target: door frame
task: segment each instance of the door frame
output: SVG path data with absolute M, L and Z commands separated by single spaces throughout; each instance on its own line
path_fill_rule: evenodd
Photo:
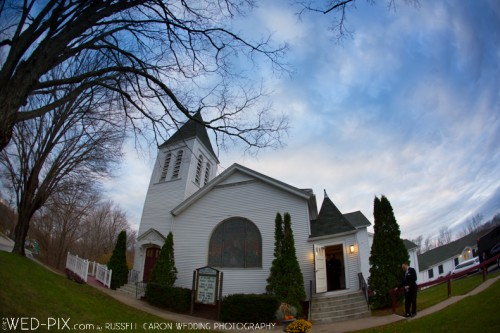
M 316 288 L 315 289 L 316 293 L 331 293 L 342 292 L 350 289 L 351 287 L 349 277 L 349 272 L 348 257 L 346 241 L 342 240 L 337 242 L 313 243 L 314 267 L 314 279 Z M 328 290 L 327 280 L 326 261 L 326 248 L 341 245 L 343 258 L 344 274 L 345 288 L 336 290 Z M 320 247 L 324 251 L 319 253 L 319 259 L 322 259 L 321 255 L 323 255 L 324 266 L 325 270 L 321 270 L 321 262 L 319 273 L 325 275 L 320 277 L 321 288 L 318 292 L 318 281 L 317 258 L 317 254 L 316 249 L 320 249 Z M 326 283 L 326 289 L 324 284 Z

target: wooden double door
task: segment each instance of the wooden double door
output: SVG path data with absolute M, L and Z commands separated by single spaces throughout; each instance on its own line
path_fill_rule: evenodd
M 158 247 L 150 247 L 146 249 L 146 256 L 144 264 L 144 268 L 143 281 L 145 282 L 149 282 L 152 270 L 158 259 L 161 249 Z

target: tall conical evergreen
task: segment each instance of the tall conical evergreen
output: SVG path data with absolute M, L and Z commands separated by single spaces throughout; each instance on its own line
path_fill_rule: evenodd
M 270 275 L 267 280 L 268 283 L 266 287 L 267 292 L 275 294 L 283 292 L 278 289 L 283 288 L 284 283 L 282 282 L 283 278 L 282 259 L 282 255 L 281 250 L 284 237 L 283 228 L 283 222 L 281 214 L 277 212 L 275 219 L 275 238 L 274 259 L 271 266 Z
M 169 287 L 173 286 L 176 280 L 177 270 L 175 266 L 174 249 L 173 235 L 170 231 L 162 248 L 158 259 L 155 265 L 152 270 L 150 279 L 149 283 L 153 283 Z
M 300 302 L 305 299 L 304 283 L 303 278 L 296 255 L 293 232 L 291 226 L 291 216 L 287 213 L 284 214 L 284 222 L 280 213 L 277 213 L 275 221 L 275 244 L 274 259 L 272 265 L 270 275 L 268 279 L 267 291 L 274 294 L 281 301 L 295 306 L 300 313 Z
M 107 267 L 112 270 L 111 281 L 110 289 L 116 289 L 127 283 L 128 277 L 128 267 L 126 257 L 126 231 L 121 231 L 118 236 L 116 244 L 111 257 L 108 263 Z
M 392 207 L 388 199 L 383 195 L 380 200 L 375 196 L 374 205 L 374 235 L 370 258 L 370 276 L 368 281 L 370 288 L 374 291 L 374 295 L 371 300 L 373 308 L 380 308 L 390 306 L 391 300 L 389 290 L 397 286 L 400 282 L 402 274 L 401 264 L 408 260 L 409 256 L 406 248 L 400 236 L 401 235 L 399 226 L 394 215 Z
M 295 306 L 300 313 L 301 307 L 300 302 L 306 299 L 304 287 L 304 282 L 299 263 L 297 259 L 294 240 L 293 231 L 291 227 L 291 217 L 288 213 L 284 213 L 284 238 L 282 246 L 283 267 L 286 278 L 287 286 L 286 295 L 284 295 L 285 302 Z

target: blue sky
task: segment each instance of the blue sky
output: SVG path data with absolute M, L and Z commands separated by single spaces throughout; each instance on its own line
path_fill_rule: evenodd
M 500 211 L 500 2 L 493 0 L 421 0 L 418 8 L 407 6 L 400 0 L 396 11 L 387 9 L 385 0 L 373 6 L 362 0 L 358 0 L 357 7 L 349 11 L 347 24 L 354 35 L 338 45 L 328 28 L 333 16 L 309 13 L 299 21 L 288 1 L 265 1 L 245 19 L 233 25 L 244 35 L 272 32 L 275 41 L 288 43 L 290 48 L 286 60 L 294 70 L 293 75 L 272 76 L 264 65 L 255 79 L 260 80 L 273 92 L 270 99 L 276 111 L 289 114 L 291 127 L 285 147 L 279 150 L 263 150 L 256 157 L 245 156 L 239 146 L 221 154 L 219 172 L 236 162 L 299 188 L 313 188 L 321 205 L 324 190 L 343 213 L 359 210 L 373 223 L 373 198 L 385 194 L 391 203 L 404 238 L 434 235 L 443 225 L 453 229 L 465 220 L 480 212 L 486 221 Z M 131 147 L 127 147 L 125 160 L 117 177 L 107 184 L 111 197 L 127 211 L 130 223 L 138 226 L 156 152 L 140 154 Z

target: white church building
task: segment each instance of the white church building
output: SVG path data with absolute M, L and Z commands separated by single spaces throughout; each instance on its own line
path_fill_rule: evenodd
M 242 293 L 264 293 L 273 259 L 275 218 L 277 213 L 290 213 L 297 256 L 304 279 L 304 286 L 308 300 L 315 297 L 359 293 L 360 289 L 359 272 L 367 281 L 369 274 L 370 236 L 366 230 L 371 224 L 360 211 L 342 214 L 326 194 L 318 213 L 315 194 L 309 189 L 300 189 L 238 164 L 233 164 L 217 176 L 218 161 L 205 128 L 198 121 L 190 120 L 163 144 L 159 148 L 146 197 L 136 245 L 134 269 L 139 272 L 139 280 L 147 282 L 167 234 L 172 231 L 174 241 L 175 262 L 178 272 L 175 286 L 191 288 L 193 279 L 193 271 L 204 266 L 210 266 L 224 273 L 223 295 Z M 202 121 L 201 115 L 197 113 L 194 118 Z

